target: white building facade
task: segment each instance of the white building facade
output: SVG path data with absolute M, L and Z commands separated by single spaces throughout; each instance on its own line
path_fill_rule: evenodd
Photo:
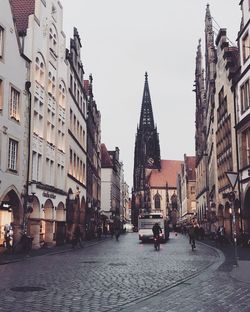
M 235 99 L 237 110 L 237 116 L 236 125 L 238 140 L 239 170 L 239 172 L 241 207 L 241 213 L 243 230 L 250 232 L 250 160 L 250 93 L 249 89 L 250 79 L 250 73 L 249 69 L 250 63 L 250 12 L 250 2 L 246 0 L 241 0 L 240 3 L 242 14 L 242 19 L 241 28 L 238 35 L 238 43 L 240 54 L 240 74 L 237 82 Z
M 0 0 L 0 4 L 1 8 L 0 13 L 0 245 L 4 240 L 4 225 L 12 223 L 13 230 L 14 242 L 19 239 L 23 223 L 23 207 L 26 183 L 27 179 L 27 157 L 28 135 L 28 94 L 26 90 L 26 83 L 29 79 L 29 61 L 26 57 L 21 55 L 19 38 L 17 37 L 16 27 L 13 22 L 13 18 L 9 1 Z
M 68 127 L 67 132 L 67 156 L 69 154 L 67 168 L 67 212 L 67 222 L 68 238 L 71 239 L 76 227 L 79 226 L 82 234 L 85 235 L 86 194 L 86 175 L 87 147 L 86 138 L 87 134 L 86 117 L 86 112 L 87 96 L 84 87 L 84 72 L 81 60 L 81 42 L 80 37 L 76 28 L 74 28 L 74 34 L 70 41 L 70 49 L 67 53 L 68 69 L 68 96 L 67 115 L 69 119 L 67 123 Z
M 54 244 L 56 240 L 61 241 L 65 231 L 66 212 L 65 208 L 66 194 L 66 134 L 67 130 L 66 119 L 67 87 L 67 66 L 65 60 L 65 36 L 62 29 L 63 10 L 59 1 L 25 1 L 11 0 L 12 6 L 22 44 L 24 54 L 32 60 L 30 75 L 31 87 L 31 135 L 29 179 L 29 194 L 32 194 L 32 205 L 33 211 L 29 216 L 28 232 L 33 238 L 33 247 L 38 248 L 43 244 L 50 245 Z

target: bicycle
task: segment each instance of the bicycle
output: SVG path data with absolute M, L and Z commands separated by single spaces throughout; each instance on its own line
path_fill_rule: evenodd
M 196 247 L 195 243 L 195 239 L 193 238 L 191 238 L 191 247 L 193 252 Z

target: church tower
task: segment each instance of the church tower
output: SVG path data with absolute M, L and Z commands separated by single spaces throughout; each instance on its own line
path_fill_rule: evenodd
M 151 210 L 148 179 L 149 179 L 152 169 L 161 169 L 160 147 L 159 140 L 159 136 L 157 132 L 157 129 L 154 123 L 153 113 L 150 94 L 148 82 L 148 76 L 145 72 L 145 79 L 139 125 L 137 128 L 137 132 L 135 141 L 134 160 L 133 185 L 132 202 L 132 219 L 133 224 L 137 224 L 138 214 L 142 211 L 148 212 Z

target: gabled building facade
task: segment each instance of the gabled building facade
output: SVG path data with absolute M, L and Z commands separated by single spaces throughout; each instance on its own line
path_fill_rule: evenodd
M 84 87 L 84 71 L 81 59 L 81 50 L 82 46 L 79 34 L 76 28 L 74 28 L 73 37 L 70 41 L 70 49 L 67 51 L 66 56 L 68 64 L 68 90 L 67 117 L 69 117 L 69 121 L 67 123 L 67 153 L 70 157 L 67 157 L 67 178 L 66 183 L 67 189 L 66 212 L 67 216 L 66 220 L 67 224 L 67 240 L 71 240 L 76 227 L 79 227 L 83 237 L 85 237 L 86 200 L 86 181 L 87 159 L 87 127 L 86 123 L 87 115 L 87 93 Z
M 86 229 L 88 233 L 89 238 L 95 231 L 97 224 L 101 222 L 100 218 L 101 204 L 101 115 L 94 98 L 93 91 L 93 79 L 91 74 L 88 80 L 84 81 L 88 99 L 87 106 L 87 173 L 87 199 L 86 222 Z
M 20 237 L 20 233 L 24 226 L 24 211 L 28 204 L 27 191 L 28 158 L 29 138 L 29 70 L 30 62 L 28 58 L 24 56 L 19 39 L 16 26 L 13 20 L 12 9 L 9 1 L 1 1 L 0 20 L 0 246 L 4 240 L 4 226 L 12 224 L 14 243 L 18 241 Z
M 216 39 L 217 55 L 215 82 L 216 93 L 215 94 L 215 112 L 214 117 L 215 129 L 216 161 L 216 198 L 210 198 L 210 203 L 209 217 L 211 224 L 217 221 L 217 225 L 224 226 L 229 237 L 231 230 L 231 224 L 230 207 L 228 199 L 223 194 L 229 193 L 232 189 L 228 179 L 226 173 L 230 171 L 237 172 L 237 150 L 235 124 L 235 117 L 236 115 L 234 101 L 234 90 L 233 86 L 235 82 L 236 74 L 239 67 L 238 60 L 238 48 L 230 46 L 227 37 L 226 29 L 220 29 Z
M 238 142 L 239 170 L 240 199 L 241 205 L 241 214 L 243 230 L 250 232 L 250 159 L 250 90 L 249 92 L 250 76 L 249 66 L 250 64 L 250 15 L 250 3 L 246 0 L 241 0 L 240 4 L 242 15 L 241 25 L 237 40 L 240 53 L 240 70 L 236 88 L 235 98 L 237 114 L 236 126 Z
M 120 222 L 121 214 L 121 188 L 121 163 L 119 160 L 119 149 L 117 146 L 114 151 L 108 151 L 105 144 L 101 143 L 101 166 L 102 164 L 101 171 L 101 209 L 103 213 L 107 218 L 107 223 L 113 223 L 115 220 Z
M 67 66 L 65 60 L 65 35 L 62 28 L 63 9 L 59 1 L 55 2 L 51 0 L 46 1 L 24 0 L 11 0 L 12 9 L 19 37 L 22 42 L 22 52 L 32 61 L 30 70 L 31 122 L 30 147 L 29 186 L 28 194 L 32 194 L 32 212 L 29 216 L 28 232 L 33 238 L 33 248 L 39 248 L 42 244 L 51 245 L 56 242 L 56 237 L 61 237 L 66 220 L 65 203 L 67 195 L 66 182 L 66 136 L 67 132 L 66 119 L 67 87 Z M 60 226 L 62 221 L 64 225 Z
M 179 217 L 180 223 L 189 223 L 195 216 L 196 218 L 196 190 L 195 192 L 196 184 L 195 161 L 195 156 L 188 156 L 184 153 L 184 161 L 181 165 L 181 171 L 179 175 L 180 185 L 180 190 L 181 194 L 177 194 L 180 199 L 180 206 L 181 208 L 179 212 Z

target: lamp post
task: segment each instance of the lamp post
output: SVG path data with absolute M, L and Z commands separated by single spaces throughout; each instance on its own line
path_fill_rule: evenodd
M 234 191 L 238 177 L 238 173 L 230 171 L 231 172 L 225 172 L 230 183 L 232 188 L 232 191 L 229 193 L 228 198 L 232 205 L 232 210 L 231 208 L 232 214 L 232 219 L 231 217 L 232 222 L 231 223 L 232 225 L 231 230 L 234 243 L 234 251 L 235 261 L 235 265 L 238 266 L 238 262 L 237 245 L 237 235 L 236 226 L 235 207 L 235 191 Z

